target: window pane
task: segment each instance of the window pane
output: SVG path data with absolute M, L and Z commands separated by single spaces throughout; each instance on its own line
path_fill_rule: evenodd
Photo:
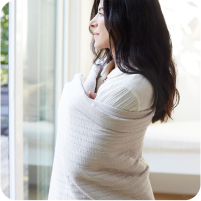
M 5 4 L 1 11 L 1 189 L 4 194 L 8 197 L 10 197 L 9 194 L 9 148 L 8 144 L 9 140 L 9 109 L 8 88 L 9 90 L 8 83 L 8 31 L 9 11 L 9 3 Z
M 23 149 L 24 151 L 24 199 L 47 199 L 51 174 L 53 160 L 54 140 L 54 121 L 55 123 L 54 114 L 54 99 L 55 93 L 54 89 L 55 83 L 54 77 L 55 69 L 54 61 L 55 57 L 55 0 L 43 0 L 41 1 L 29 0 L 23 2 L 23 46 L 23 70 L 23 135 L 24 145 Z

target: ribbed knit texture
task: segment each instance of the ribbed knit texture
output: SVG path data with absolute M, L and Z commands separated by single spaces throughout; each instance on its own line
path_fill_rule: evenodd
M 153 103 L 154 99 L 154 90 L 149 80 L 142 75 L 138 74 L 128 74 L 124 73 L 118 68 L 116 68 L 110 72 L 114 64 L 113 59 L 110 63 L 105 65 L 98 79 L 96 90 L 97 95 L 95 99 L 96 100 L 106 105 L 112 106 L 123 110 L 130 111 L 139 111 L 144 110 L 150 108 Z
M 155 200 L 149 178 L 149 166 L 142 156 L 143 141 L 146 130 L 151 121 L 155 111 L 150 109 L 136 112 L 131 112 L 123 110 L 110 106 L 101 103 L 88 97 L 87 94 L 89 88 L 94 88 L 93 83 L 90 79 L 96 79 L 97 73 L 92 76 L 87 78 L 86 82 L 82 86 L 82 74 L 76 74 L 71 82 L 65 84 L 60 101 L 58 111 L 58 126 L 56 143 L 54 160 L 48 199 L 51 200 L 55 199 L 72 200 L 86 199 L 101 200 Z

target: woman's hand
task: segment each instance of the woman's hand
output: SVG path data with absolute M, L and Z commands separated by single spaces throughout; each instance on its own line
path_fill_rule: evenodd
M 88 94 L 91 99 L 95 99 L 95 98 L 97 95 L 97 93 L 94 93 L 90 91 L 89 90 Z

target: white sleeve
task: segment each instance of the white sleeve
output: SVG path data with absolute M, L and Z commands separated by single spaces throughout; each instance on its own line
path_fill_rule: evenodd
M 113 86 L 111 86 L 109 90 L 101 90 L 98 92 L 96 97 L 95 100 L 107 105 L 118 108 L 123 110 L 130 111 L 138 111 L 138 107 L 140 103 L 139 97 L 132 89 L 132 91 L 125 87 L 124 87 L 117 85 Z

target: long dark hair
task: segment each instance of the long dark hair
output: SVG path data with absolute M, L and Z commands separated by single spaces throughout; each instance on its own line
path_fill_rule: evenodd
M 107 48 L 99 50 L 95 49 L 94 45 L 95 41 L 93 37 L 91 44 L 92 51 L 95 56 L 93 63 L 100 59 L 106 58 L 104 63 L 102 65 L 108 63 L 113 59 L 111 51 L 111 38 L 114 45 L 115 53 L 115 60 L 119 69 L 123 72 L 129 74 L 140 74 L 146 77 L 151 83 L 154 89 L 154 102 L 151 108 L 156 108 L 156 111 L 151 123 L 153 123 L 159 120 L 162 122 L 167 122 L 169 116 L 172 120 L 171 115 L 172 111 L 178 104 L 180 100 L 180 96 L 176 86 L 176 76 L 175 63 L 172 57 L 172 44 L 171 37 L 169 32 L 158 0 L 103 0 L 105 26 L 109 34 L 110 48 Z M 93 6 L 90 19 L 91 20 L 97 15 L 100 0 L 94 0 Z M 93 34 L 90 26 L 89 31 Z M 130 64 L 129 59 L 134 65 L 134 66 Z M 175 97 L 176 99 L 175 105 L 174 102 Z

